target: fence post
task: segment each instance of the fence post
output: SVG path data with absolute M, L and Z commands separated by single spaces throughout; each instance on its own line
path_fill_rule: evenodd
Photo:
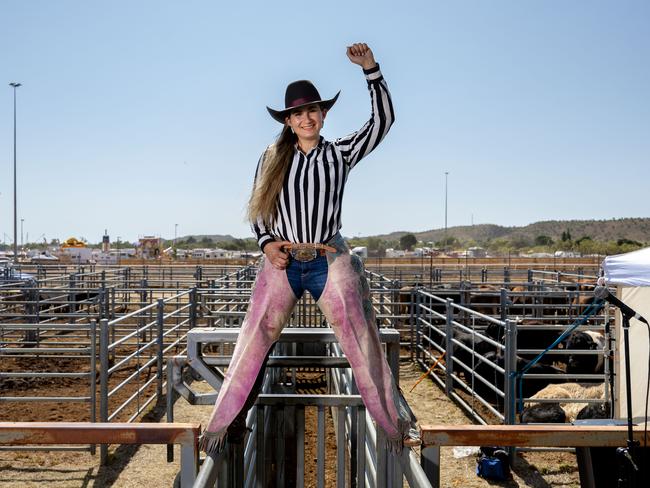
M 96 386 L 97 364 L 97 323 L 96 319 L 91 319 L 90 326 L 90 393 L 90 422 L 97 422 L 96 413 Z M 96 450 L 96 444 L 91 444 L 90 449 L 91 455 L 95 456 Z
M 396 280 L 391 280 L 391 313 L 392 317 L 391 320 L 391 324 L 393 328 L 397 328 L 399 322 L 396 316 L 401 313 L 399 300 L 400 292 L 400 283 Z M 413 296 L 411 291 L 411 308 L 413 303 Z
M 516 401 L 517 399 L 516 384 L 514 376 L 517 367 L 516 358 L 516 351 L 517 347 L 516 340 L 517 330 L 515 321 L 507 320 L 505 322 L 506 335 L 505 340 L 505 361 L 504 368 L 505 372 L 504 397 L 504 423 L 510 425 L 515 424 Z
M 168 423 L 174 423 L 174 417 L 173 412 L 175 396 L 175 389 L 174 387 L 177 375 L 181 377 L 182 371 L 182 365 L 178 366 L 180 372 L 176 373 L 174 362 L 174 357 L 167 360 L 167 375 L 168 379 L 167 383 L 166 402 L 166 419 Z M 173 444 L 167 444 L 166 448 L 167 452 L 167 462 L 174 462 L 174 453 Z
M 162 399 L 163 383 L 163 359 L 164 339 L 163 335 L 164 317 L 164 299 L 158 299 L 157 302 L 157 388 L 156 393 L 158 402 Z
M 414 359 L 414 350 L 416 343 L 416 339 L 414 334 L 416 333 L 416 325 L 414 321 L 417 311 L 416 311 L 419 307 L 419 290 L 412 289 L 410 293 L 411 293 L 409 310 L 410 338 L 410 357 L 412 362 Z
M 76 276 L 74 273 L 69 276 L 69 285 L 70 291 L 68 300 L 71 314 L 75 315 L 77 310 L 76 303 L 76 293 L 74 290 L 76 286 Z M 73 316 L 71 319 L 71 323 L 76 323 L 76 317 Z
M 197 299 L 197 288 L 193 287 L 190 291 L 190 313 L 189 324 L 190 330 L 196 326 L 196 321 Z
M 147 301 L 149 296 L 147 291 L 148 287 L 148 282 L 146 278 L 143 278 L 140 282 L 140 289 L 139 293 L 140 297 L 140 307 L 142 308 L 148 305 Z M 145 326 L 147 322 L 145 315 L 140 313 L 138 323 L 138 328 L 141 329 L 140 335 L 140 339 L 144 342 L 147 340 Z M 151 321 L 152 310 L 149 309 L 148 313 Z M 143 273 L 146 269 L 148 268 L 143 268 Z M 153 296 L 153 293 L 150 295 Z
M 453 380 L 452 376 L 453 372 L 453 316 L 452 299 L 448 298 L 446 300 L 446 325 L 445 330 L 446 340 L 446 344 L 445 348 L 446 352 L 446 360 L 445 388 L 447 396 L 450 396 L 453 390 Z
M 99 348 L 100 358 L 100 422 L 108 422 L 108 356 L 109 334 L 109 327 L 107 319 L 100 319 L 100 344 Z M 100 445 L 100 464 L 105 465 L 107 460 L 108 448 L 107 444 Z
M 508 316 L 509 312 L 508 291 L 506 288 L 501 288 L 500 293 L 500 320 L 505 321 Z

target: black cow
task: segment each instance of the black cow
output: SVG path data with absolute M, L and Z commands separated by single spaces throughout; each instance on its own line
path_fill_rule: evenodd
M 561 407 L 559 403 L 555 402 L 556 403 L 548 403 L 536 404 L 528 407 L 523 410 L 520 415 L 520 419 L 521 423 L 566 423 L 566 413 Z
M 567 365 L 567 373 L 572 374 L 601 374 L 604 370 L 604 359 L 603 354 L 594 352 L 594 354 L 582 355 L 573 354 L 568 356 Z M 605 344 L 605 338 L 603 333 L 591 331 L 581 331 L 579 332 L 573 332 L 566 340 L 565 348 L 568 350 L 586 350 L 603 351 Z
M 540 322 L 532 320 L 523 320 L 517 324 L 517 349 L 544 349 L 549 346 L 560 337 L 563 331 L 562 327 L 557 327 L 558 330 L 543 330 L 532 328 L 532 326 L 539 325 L 545 325 Z M 505 344 L 505 329 L 501 324 L 490 323 L 486 330 L 486 335 L 494 340 Z M 561 360 L 559 355 L 547 354 L 540 359 L 539 363 L 551 365 L 553 362 Z M 537 354 L 518 354 L 523 358 L 530 360 L 537 356 Z
M 496 346 L 477 336 L 472 334 L 459 331 L 454 332 L 454 339 L 465 347 L 455 344 L 453 346 L 453 357 L 464 364 L 471 371 L 473 367 L 473 363 L 476 364 L 481 360 L 477 355 L 484 355 L 489 352 L 496 352 Z M 464 372 L 466 376 L 469 372 L 460 366 L 455 364 L 454 368 L 456 372 Z M 474 355 L 474 361 L 471 360 Z M 446 359 L 449 361 L 449 357 Z

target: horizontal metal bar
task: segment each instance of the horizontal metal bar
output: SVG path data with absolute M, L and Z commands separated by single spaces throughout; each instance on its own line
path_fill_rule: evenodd
M 357 406 L 364 405 L 360 395 L 304 395 L 268 394 L 260 394 L 257 401 L 261 405 L 276 405 L 293 406 L 297 405 L 312 406 Z
M 329 328 L 318 328 L 294 327 L 292 328 L 285 328 L 280 335 L 279 342 L 286 342 L 301 341 L 310 342 L 338 342 L 333 330 Z M 188 341 L 204 343 L 231 342 L 236 342 L 241 328 L 229 328 L 201 327 L 192 329 L 188 333 Z M 399 342 L 399 332 L 393 329 L 381 328 L 379 334 L 381 342 Z
M 43 378 L 83 378 L 91 376 L 91 372 L 76 373 L 42 372 L 0 372 L 0 378 L 30 378 L 34 377 Z
M 265 366 L 272 367 L 326 367 L 347 368 L 351 367 L 347 359 L 328 356 L 270 356 Z M 227 366 L 230 364 L 231 356 L 220 356 L 216 357 L 206 356 L 202 356 L 202 360 L 207 364 L 211 366 Z
M 57 402 L 55 403 L 64 402 L 90 402 L 91 398 L 86 396 L 76 397 L 54 397 L 45 396 L 41 397 L 0 397 L 0 403 L 3 402 Z
M 49 347 L 43 348 L 32 348 L 28 347 L 20 348 L 6 348 L 0 347 L 0 355 L 5 354 L 14 354 L 31 353 L 36 354 L 40 353 L 45 354 L 72 353 L 76 353 L 76 352 L 88 354 L 90 353 L 90 348 L 86 347 L 72 348 L 53 348 Z
M 121 317 L 115 319 L 109 322 L 109 326 L 115 325 L 123 321 L 128 318 L 136 317 L 144 312 L 148 311 L 157 307 L 157 303 L 153 303 L 144 307 L 129 313 Z M 151 291 L 148 287 L 145 291 Z

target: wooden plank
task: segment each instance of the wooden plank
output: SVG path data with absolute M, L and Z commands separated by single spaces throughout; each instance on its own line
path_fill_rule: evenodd
M 513 425 L 509 426 L 499 425 L 447 425 L 421 426 L 421 439 L 424 447 L 445 446 L 470 446 L 485 445 L 539 447 L 589 447 L 594 446 L 610 447 L 625 446 L 627 438 L 627 426 L 576 426 L 568 424 L 566 425 Z M 635 426 L 634 431 L 634 438 L 644 444 L 643 440 L 644 432 L 643 426 Z M 650 434 L 646 440 L 650 441 Z
M 200 432 L 200 424 L 186 423 L 153 423 L 149 424 L 117 423 L 60 422 L 0 422 L 0 444 L 11 445 L 62 444 L 171 444 L 196 443 Z

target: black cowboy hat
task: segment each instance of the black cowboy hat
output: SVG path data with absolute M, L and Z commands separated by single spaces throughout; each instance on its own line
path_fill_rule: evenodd
M 285 110 L 274 110 L 267 106 L 267 110 L 275 120 L 283 124 L 285 123 L 285 118 L 289 115 L 292 110 L 315 103 L 319 104 L 322 110 L 329 110 L 336 101 L 340 93 L 340 91 L 332 98 L 328 100 L 322 100 L 318 91 L 311 81 L 305 80 L 299 80 L 291 83 L 287 86 L 285 94 Z

